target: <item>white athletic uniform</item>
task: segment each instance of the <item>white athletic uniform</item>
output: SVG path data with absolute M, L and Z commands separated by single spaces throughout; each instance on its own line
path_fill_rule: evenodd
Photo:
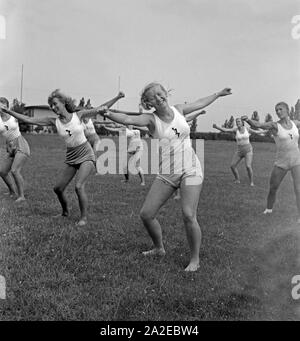
M 248 153 L 253 153 L 253 149 L 249 139 L 250 135 L 248 130 L 245 126 L 244 131 L 244 133 L 241 133 L 238 128 L 236 131 L 236 140 L 238 149 L 237 151 L 237 155 L 241 158 L 245 157 Z
M 287 129 L 283 128 L 281 124 L 277 122 L 278 131 L 276 135 L 273 135 L 277 148 L 276 158 L 275 163 L 276 166 L 284 169 L 289 170 L 296 166 L 300 165 L 300 152 L 298 144 L 299 140 L 299 132 L 297 127 L 293 121 L 291 121 L 292 125 L 292 129 Z
M 86 137 L 84 133 L 84 128 L 76 113 L 73 113 L 70 122 L 66 123 L 62 123 L 58 117 L 55 122 L 58 134 L 63 138 L 66 144 L 67 148 L 66 163 L 73 166 L 78 165 L 86 161 L 95 161 L 95 156 L 93 150 Z
M 125 132 L 126 136 L 127 137 L 129 138 L 128 149 L 128 153 L 134 153 L 143 150 L 143 146 L 139 130 L 135 129 L 129 130 L 131 129 L 126 128 Z
M 186 121 L 184 116 L 173 106 L 171 108 L 174 114 L 174 118 L 171 123 L 167 123 L 161 120 L 157 115 L 153 114 L 155 122 L 155 130 L 152 137 L 159 139 L 159 155 L 160 159 L 159 166 L 159 173 L 157 178 L 170 185 L 176 188 L 179 188 L 181 182 L 184 178 L 191 177 L 191 185 L 200 185 L 203 181 L 203 175 L 200 162 L 192 147 L 190 137 L 190 127 Z
M 8 155 L 10 157 L 14 157 L 18 151 L 28 156 L 30 156 L 30 149 L 28 144 L 24 137 L 20 133 L 18 121 L 12 116 L 6 121 L 2 121 L 1 115 L 0 118 L 0 134 L 5 138 Z

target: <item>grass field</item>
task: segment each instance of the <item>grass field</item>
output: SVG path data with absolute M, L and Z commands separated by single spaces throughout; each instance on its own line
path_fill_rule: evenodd
M 205 179 L 198 211 L 198 218 L 203 234 L 200 269 L 195 273 L 187 273 L 183 271 L 189 259 L 189 251 L 181 218 L 180 204 L 171 199 L 160 212 L 159 219 L 162 224 L 167 255 L 162 259 L 143 258 L 141 252 L 151 247 L 151 242 L 139 218 L 139 211 L 154 176 L 146 176 L 146 188 L 140 188 L 138 176 L 131 178 L 130 185 L 120 183 L 121 175 L 90 176 L 87 186 L 89 197 L 89 224 L 83 228 L 73 226 L 79 215 L 73 182 L 68 189 L 72 216 L 67 219 L 54 220 L 50 217 L 60 212 L 60 207 L 52 189 L 64 162 L 64 143 L 56 136 L 26 135 L 32 154 L 23 171 L 27 184 L 27 202 L 18 205 L 3 195 L 6 190 L 2 181 L 0 187 L 0 274 L 7 279 L 7 300 L 0 300 L 0 320 L 128 320 L 132 321 L 151 320 L 297 320 L 296 310 L 299 303 L 291 298 L 291 278 L 299 273 L 299 226 L 294 222 L 297 215 L 291 177 L 287 176 L 280 188 L 274 214 L 266 217 L 261 214 L 265 206 L 269 177 L 275 153 L 275 144 L 254 143 L 254 158 L 255 188 L 249 188 L 244 164 L 240 164 L 241 184 L 235 186 L 229 166 L 236 144 L 224 141 L 205 141 Z M 1 156 L 4 152 L 4 146 L 2 142 Z

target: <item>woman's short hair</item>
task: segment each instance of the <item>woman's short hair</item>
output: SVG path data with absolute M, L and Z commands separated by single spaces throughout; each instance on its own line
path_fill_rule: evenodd
M 66 110 L 70 113 L 76 112 L 75 111 L 76 107 L 75 102 L 71 97 L 67 96 L 64 94 L 58 89 L 56 89 L 49 95 L 48 99 L 48 103 L 51 108 L 52 108 L 53 103 L 53 99 L 56 98 L 60 100 L 65 106 Z
M 8 99 L 4 97 L 0 97 L 0 102 L 6 105 L 7 107 L 8 109 L 9 107 L 9 103 Z
M 287 103 L 285 102 L 280 102 L 276 104 L 275 107 L 276 108 L 278 106 L 284 106 L 289 114 L 289 107 Z
M 238 116 L 235 120 L 236 126 L 237 124 L 237 122 L 239 119 L 244 127 L 244 121 L 239 117 Z
M 167 96 L 168 96 L 168 92 L 160 83 L 156 82 L 152 82 L 145 86 L 141 93 L 141 97 L 140 102 L 141 106 L 146 110 L 151 110 L 151 106 L 147 102 L 147 98 L 146 94 L 148 90 L 155 86 L 159 86 L 165 94 Z

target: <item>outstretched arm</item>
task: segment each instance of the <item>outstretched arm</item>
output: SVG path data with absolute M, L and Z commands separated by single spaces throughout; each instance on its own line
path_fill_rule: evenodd
M 206 112 L 207 111 L 203 110 L 199 112 L 194 112 L 190 114 L 186 115 L 185 120 L 186 118 L 187 123 L 188 122 L 192 121 L 200 115 L 206 114 Z
M 256 130 L 249 128 L 247 128 L 250 133 L 262 136 L 265 136 L 267 132 L 265 130 L 261 129 Z
M 261 123 L 258 121 L 253 120 L 248 118 L 249 117 L 245 115 L 241 117 L 242 120 L 247 122 L 251 127 L 252 128 L 260 128 L 264 130 L 272 130 L 277 132 L 277 124 L 274 122 L 269 122 Z
M 220 127 L 215 124 L 213 124 L 213 128 L 214 128 L 221 131 L 221 132 L 230 133 L 236 132 L 236 128 L 226 128 Z
M 120 91 L 117 96 L 106 102 L 101 105 L 101 106 L 105 106 L 109 108 L 115 104 L 119 99 L 120 101 L 120 99 L 125 97 L 125 94 L 121 91 Z
M 120 99 L 125 97 L 125 95 L 123 92 L 119 92 L 117 96 L 95 108 L 92 109 L 82 110 L 76 113 L 78 114 L 79 119 L 86 118 L 93 118 L 97 116 L 97 113 L 98 115 L 100 111 L 104 111 L 104 108 L 109 108 L 114 104 Z
M 30 124 L 45 126 L 50 125 L 55 125 L 55 118 L 53 117 L 49 117 L 39 118 L 31 117 L 18 113 L 6 108 L 0 108 L 0 111 L 2 111 L 16 118 L 17 120 Z
M 133 115 L 138 116 L 142 114 L 143 113 L 137 112 L 132 112 L 119 110 L 115 109 L 111 109 L 110 111 L 114 113 L 120 113 L 128 115 Z
M 185 115 L 186 115 L 197 110 L 203 109 L 204 108 L 212 103 L 220 97 L 226 96 L 231 94 L 231 89 L 229 88 L 224 88 L 223 90 L 207 97 L 201 98 L 194 102 L 185 104 L 180 104 L 176 105 L 176 108 Z
M 120 123 L 124 125 L 133 125 L 141 127 L 147 126 L 149 129 L 154 128 L 154 124 L 153 120 L 152 115 L 148 114 L 141 114 L 138 116 L 132 116 L 120 113 L 110 112 L 112 111 L 107 111 L 104 113 L 102 113 L 102 115 L 107 117 L 113 121 Z

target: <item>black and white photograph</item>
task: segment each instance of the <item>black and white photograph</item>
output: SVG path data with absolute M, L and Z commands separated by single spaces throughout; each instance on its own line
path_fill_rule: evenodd
M 300 321 L 300 315 L 300 0 L 5 0 L 0 0 L 0 321 L 54 321 L 93 322 L 93 336 L 122 336 L 130 339 L 139 336 L 201 336 L 201 323 L 209 321 Z

